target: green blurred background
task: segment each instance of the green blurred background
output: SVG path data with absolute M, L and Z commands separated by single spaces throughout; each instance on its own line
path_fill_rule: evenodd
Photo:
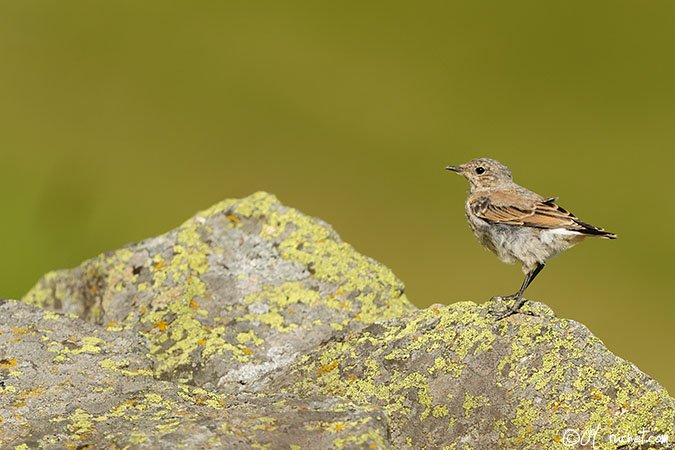
M 73 266 L 97 253 L 170 230 L 197 211 L 223 199 L 267 189 L 287 204 L 329 221 L 347 242 L 391 267 L 407 284 L 409 297 L 420 306 L 464 300 L 480 301 L 516 290 L 523 278 L 519 267 L 505 265 L 479 246 L 463 219 L 466 182 L 442 168 L 479 156 L 492 156 L 511 166 L 517 181 L 547 196 L 561 196 L 560 203 L 585 220 L 620 234 L 619 241 L 590 240 L 551 262 L 527 293 L 553 307 L 559 315 L 584 323 L 613 350 L 675 392 L 673 272 L 675 209 L 672 204 L 675 137 L 675 2 L 523 2 L 168 2 L 96 1 L 40 2 L 24 0 L 0 3 L 0 252 L 0 296 L 19 298 L 47 270 Z

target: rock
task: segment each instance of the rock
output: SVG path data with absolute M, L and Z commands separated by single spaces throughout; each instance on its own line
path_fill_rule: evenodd
M 494 306 L 462 302 L 413 312 L 402 317 L 374 324 L 358 332 L 328 343 L 303 357 L 289 370 L 278 376 L 270 391 L 298 395 L 326 395 L 382 408 L 389 420 L 390 442 L 394 448 L 440 448 L 454 445 L 458 448 L 570 448 L 563 444 L 575 441 L 574 431 L 594 430 L 596 448 L 617 448 L 611 442 L 611 435 L 639 437 L 643 429 L 656 440 L 665 434 L 673 438 L 675 402 L 664 389 L 633 365 L 615 356 L 580 323 L 556 318 L 548 307 L 537 302 L 529 306 L 536 316 L 520 315 L 497 323 L 487 312 Z
M 97 325 L 138 332 L 147 339 L 155 374 L 165 379 L 185 378 L 197 384 L 217 385 L 221 392 L 243 390 L 267 373 L 287 366 L 298 356 L 343 331 L 359 329 L 376 321 L 398 316 L 414 308 L 403 295 L 403 284 L 383 265 L 358 253 L 323 222 L 281 205 L 272 194 L 258 193 L 244 199 L 224 201 L 199 214 L 171 232 L 89 260 L 77 268 L 48 274 L 23 298 L 26 303 L 74 314 Z
M 223 201 L 165 235 L 96 257 L 77 268 L 47 274 L 23 300 L 40 309 L 9 300 L 0 305 L 0 447 L 189 448 L 568 448 L 584 434 L 595 439 L 595 448 L 617 448 L 611 437 L 652 439 L 653 448 L 666 448 L 654 439 L 675 438 L 675 402 L 660 385 L 632 365 L 611 354 L 582 324 L 558 318 L 543 304 L 531 302 L 526 306 L 534 315 L 520 314 L 496 323 L 486 311 L 499 305 L 464 302 L 418 310 L 406 300 L 401 282 L 386 268 L 342 242 L 328 225 L 282 205 L 270 194 L 259 193 L 244 199 Z
M 279 395 L 237 398 L 183 383 L 156 380 L 151 369 L 152 360 L 144 356 L 147 351 L 138 333 L 106 330 L 78 319 L 38 309 L 12 301 L 1 301 L 0 306 L 0 436 L 0 448 L 26 449 L 31 448 L 177 448 L 263 448 L 280 445 L 284 448 L 330 447 L 341 443 L 346 448 L 356 448 L 366 442 L 382 448 L 386 441 L 386 421 L 376 408 L 334 399 L 312 401 Z

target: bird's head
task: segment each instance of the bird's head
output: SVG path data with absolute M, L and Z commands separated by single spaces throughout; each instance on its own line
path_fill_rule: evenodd
M 472 191 L 498 188 L 507 186 L 513 183 L 511 171 L 504 165 L 498 161 L 488 158 L 478 158 L 457 166 L 448 165 L 445 169 L 453 171 L 465 177 L 470 184 L 471 190 Z

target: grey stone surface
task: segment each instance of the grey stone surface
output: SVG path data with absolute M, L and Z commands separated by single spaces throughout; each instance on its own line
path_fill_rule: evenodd
M 332 341 L 303 357 L 293 367 L 276 377 L 271 390 L 292 395 L 326 395 L 382 408 L 389 419 L 391 444 L 395 448 L 530 448 L 534 449 L 565 448 L 575 441 L 575 434 L 587 431 L 595 437 L 595 448 L 616 449 L 612 436 L 621 437 L 651 437 L 655 442 L 666 436 L 672 441 L 675 424 L 675 402 L 661 386 L 631 364 L 615 356 L 584 326 L 574 321 L 556 318 L 548 307 L 538 302 L 527 306 L 534 316 L 521 314 L 497 323 L 487 310 L 498 305 L 462 302 L 447 306 L 438 305 L 373 325 L 338 340 Z
M 532 302 L 526 306 L 534 315 L 520 314 L 497 323 L 486 311 L 495 305 L 464 302 L 418 310 L 406 300 L 401 282 L 385 267 L 344 244 L 328 225 L 284 206 L 269 194 L 259 193 L 244 199 L 225 201 L 201 213 L 169 233 L 93 258 L 77 268 L 46 274 L 24 298 L 24 303 L 4 300 L 0 305 L 0 448 L 368 448 L 566 448 L 567 430 L 595 430 L 595 448 L 615 448 L 610 435 L 636 437 L 644 428 L 646 436 L 675 435 L 675 402 L 660 385 L 629 363 L 613 355 L 581 324 L 556 317 L 546 305 Z
M 74 448 L 293 448 L 328 448 L 332 447 L 359 448 L 365 445 L 381 448 L 386 441 L 386 422 L 379 409 L 332 398 L 302 399 L 281 395 L 254 396 L 221 394 L 190 384 L 157 380 L 151 369 L 153 361 L 145 356 L 147 350 L 138 333 L 106 330 L 78 319 L 42 310 L 18 302 L 2 300 L 0 306 L 0 448 L 47 448 L 51 449 Z
M 345 330 L 359 329 L 375 321 L 397 316 L 414 308 L 403 295 L 403 285 L 386 267 L 356 252 L 350 245 L 343 243 L 329 225 L 281 205 L 271 194 L 259 193 L 244 199 L 224 201 L 199 214 L 171 232 L 89 260 L 77 268 L 47 274 L 24 299 L 27 303 L 77 315 L 90 322 L 110 328 L 137 331 L 148 340 L 154 373 L 166 379 L 189 379 L 200 385 L 209 384 L 224 392 L 245 390 L 262 375 L 290 364 L 297 356 Z

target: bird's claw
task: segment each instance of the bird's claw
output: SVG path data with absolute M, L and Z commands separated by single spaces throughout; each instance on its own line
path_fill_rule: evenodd
M 493 315 L 496 321 L 499 321 L 508 317 L 515 314 L 523 314 L 532 316 L 536 316 L 532 311 L 528 310 L 522 310 L 522 304 L 517 308 L 513 305 L 503 310 L 498 311 L 491 308 L 488 311 L 489 314 Z M 512 300 L 516 298 L 515 296 L 508 296 L 502 297 L 496 296 L 498 297 L 492 297 L 491 301 L 497 301 Z M 522 299 L 524 304 L 527 299 Z
M 508 308 L 506 311 L 501 312 L 493 311 L 489 311 L 494 317 L 496 321 L 500 321 L 515 314 L 522 314 L 532 316 L 536 316 L 532 311 L 519 309 Z
M 497 301 L 514 300 L 518 298 L 518 295 L 516 294 L 510 294 L 512 295 L 500 296 L 495 296 L 491 297 L 491 301 Z

